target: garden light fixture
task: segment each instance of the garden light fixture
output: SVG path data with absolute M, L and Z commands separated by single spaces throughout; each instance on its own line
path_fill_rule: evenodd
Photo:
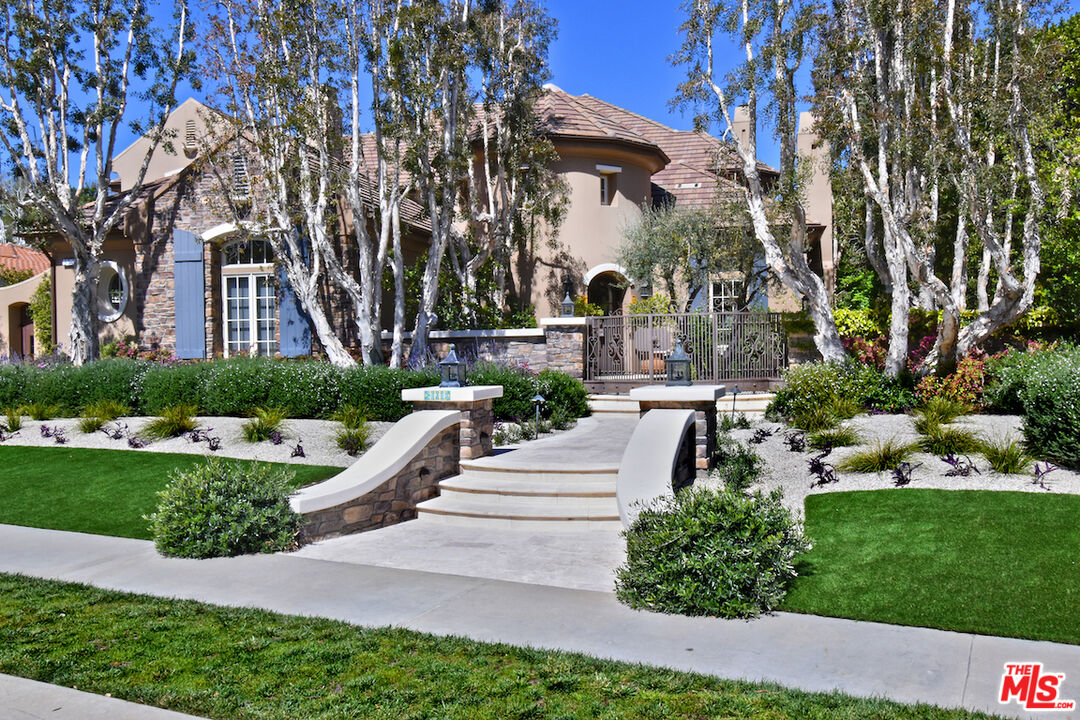
M 440 378 L 440 387 L 462 387 L 466 385 L 466 370 L 465 363 L 459 360 L 456 354 L 455 346 L 451 343 L 449 351 L 445 358 L 438 363 Z
M 666 360 L 667 381 L 666 386 L 689 386 L 692 384 L 691 377 L 691 360 L 683 348 L 682 339 L 678 338 L 675 349 Z

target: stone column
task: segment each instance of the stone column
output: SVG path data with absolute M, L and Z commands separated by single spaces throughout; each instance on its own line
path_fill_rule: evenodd
M 469 386 L 457 388 L 434 387 L 402 389 L 402 399 L 413 404 L 414 410 L 459 410 L 462 414 L 462 421 L 460 425 L 460 459 L 465 460 L 477 458 L 492 454 L 492 436 L 494 429 L 494 418 L 492 408 L 493 399 L 503 396 L 503 386 Z
M 540 324 L 544 332 L 545 338 L 546 368 L 564 371 L 572 377 L 584 379 L 586 318 L 582 317 L 554 317 L 541 319 Z
M 715 467 L 717 443 L 717 401 L 726 393 L 723 385 L 657 386 L 634 387 L 630 392 L 630 399 L 638 401 L 641 415 L 653 409 L 690 409 L 695 411 L 696 421 L 696 452 L 695 465 L 700 475 Z

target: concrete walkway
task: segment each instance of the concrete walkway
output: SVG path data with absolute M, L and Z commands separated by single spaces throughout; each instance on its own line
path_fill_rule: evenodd
M 36 681 L 0 674 L 0 717 L 4 720 L 116 720 L 201 720 L 194 716 L 188 715 Z
M 397 626 L 430 633 L 580 652 L 600 657 L 695 671 L 727 678 L 770 681 L 812 691 L 839 691 L 865 697 L 880 696 L 907 703 L 921 702 L 1028 718 L 1017 705 L 1001 706 L 996 701 L 1004 663 L 1041 661 L 1048 671 L 1067 673 L 1062 697 L 1080 700 L 1080 647 L 783 613 L 749 622 L 661 615 L 628 610 L 607 593 L 325 561 L 291 555 L 269 555 L 198 561 L 159 558 L 151 542 L 0 525 L 0 571 L 84 583 L 111 589 L 340 620 L 366 626 Z M 1076 720 L 1077 713 L 1048 713 L 1044 716 Z

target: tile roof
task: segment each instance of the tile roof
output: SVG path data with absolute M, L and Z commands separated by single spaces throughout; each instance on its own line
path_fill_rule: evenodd
M 46 254 L 35 249 L 24 246 L 12 244 L 0 244 L 0 265 L 21 272 L 31 271 L 36 275 L 49 269 L 52 264 Z

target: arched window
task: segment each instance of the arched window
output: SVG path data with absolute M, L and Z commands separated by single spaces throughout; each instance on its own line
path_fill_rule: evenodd
M 128 296 L 128 280 L 124 269 L 116 263 L 111 261 L 106 261 L 101 264 L 96 295 L 98 317 L 102 322 L 109 323 L 113 322 L 120 318 L 126 308 Z
M 228 245 L 222 251 L 222 280 L 224 312 L 225 356 L 241 354 L 264 356 L 274 356 L 278 350 L 277 327 L 277 304 L 273 268 L 273 252 L 271 244 L 264 240 L 253 239 L 237 241 Z

